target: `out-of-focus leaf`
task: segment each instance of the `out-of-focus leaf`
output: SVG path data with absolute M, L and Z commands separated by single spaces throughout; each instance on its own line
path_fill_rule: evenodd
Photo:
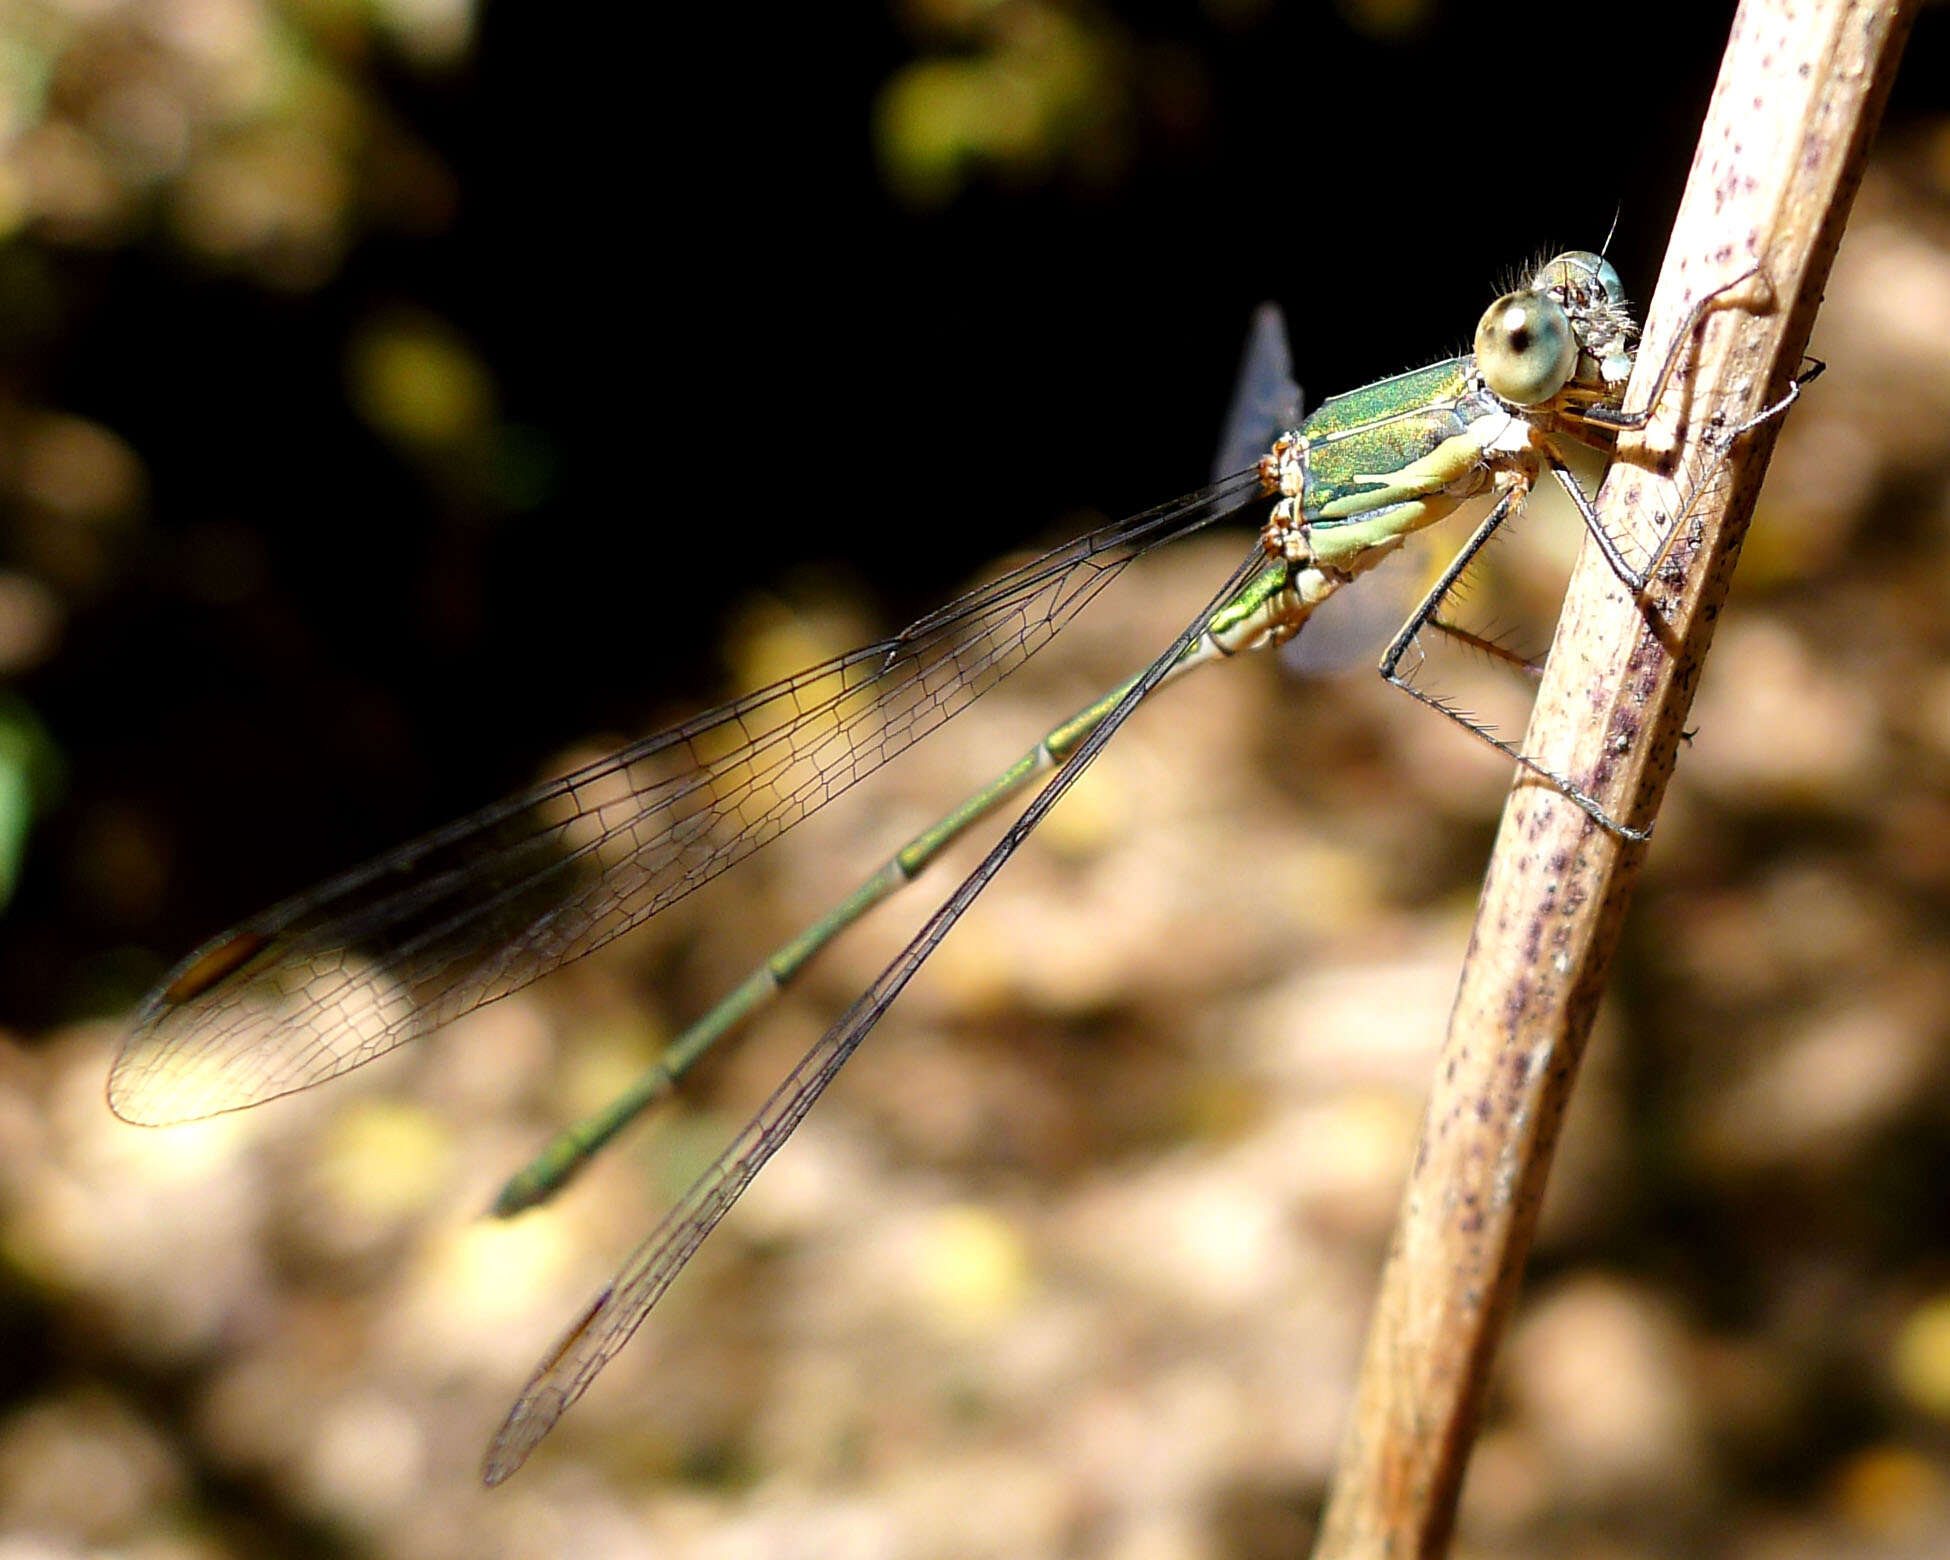
M 12 695 L 0 695 L 0 909 L 11 901 L 24 860 L 33 822 L 59 783 L 60 766 L 58 751 L 43 725 L 25 703 Z

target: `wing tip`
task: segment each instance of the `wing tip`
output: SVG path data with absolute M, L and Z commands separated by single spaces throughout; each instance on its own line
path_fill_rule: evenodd
M 156 1000 L 152 998 L 139 1012 L 109 1072 L 105 1090 L 108 1107 L 117 1118 L 132 1125 L 148 1127 L 164 1126 L 195 1119 L 199 1113 L 181 1097 L 180 1079 L 172 1080 L 167 1069 L 161 1065 L 164 1048 L 154 1033 Z
M 499 1486 L 520 1469 L 553 1427 L 566 1405 L 560 1402 L 544 1407 L 535 1393 L 523 1394 L 496 1432 L 483 1459 L 481 1474 L 483 1484 L 490 1488 Z

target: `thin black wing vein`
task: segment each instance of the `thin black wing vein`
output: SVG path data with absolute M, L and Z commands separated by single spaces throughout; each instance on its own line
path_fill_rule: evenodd
M 124 1118 L 149 1123 L 195 1119 L 309 1087 L 370 1060 L 607 943 L 758 849 L 928 734 L 1024 662 L 1143 549 L 1206 524 L 1253 496 L 1254 484 L 1242 477 L 1081 537 L 973 590 L 894 637 L 839 656 L 443 828 L 246 921 L 183 961 L 139 1007 L 109 1082 L 110 1103 Z

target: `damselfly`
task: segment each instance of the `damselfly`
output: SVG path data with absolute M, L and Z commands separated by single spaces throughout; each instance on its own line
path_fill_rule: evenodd
M 1467 726 L 1617 835 L 1640 839 L 1568 776 L 1551 772 L 1410 683 L 1401 663 L 1427 630 L 1469 637 L 1437 615 L 1463 571 L 1546 471 L 1565 488 L 1619 579 L 1641 593 L 1664 551 L 1635 569 L 1604 530 L 1563 457 L 1562 440 L 1609 450 L 1618 432 L 1645 427 L 1711 294 L 1698 304 L 1642 410 L 1623 409 L 1636 329 L 1614 267 L 1597 254 L 1573 251 L 1550 260 L 1483 314 L 1471 353 L 1328 400 L 1251 467 L 1202 491 L 1056 548 L 881 641 L 834 658 L 436 832 L 253 917 L 190 955 L 140 1005 L 109 1080 L 110 1105 L 127 1120 L 158 1125 L 212 1115 L 311 1087 L 388 1051 L 605 944 L 748 856 L 937 727 L 1027 660 L 1138 555 L 1253 504 L 1273 500 L 1257 545 L 1176 641 L 1131 680 L 1080 711 L 900 850 L 822 919 L 785 945 L 669 1047 L 658 1066 L 605 1113 L 563 1134 L 504 1189 L 498 1211 L 511 1214 L 548 1196 L 644 1108 L 669 1092 L 713 1042 L 764 1004 L 824 945 L 911 879 L 972 824 L 1050 776 L 980 865 L 955 889 L 896 960 L 815 1045 L 539 1366 L 490 1447 L 484 1475 L 491 1484 L 509 1475 L 631 1335 L 695 1249 L 796 1126 L 941 938 L 1144 697 L 1198 665 L 1293 637 L 1322 602 L 1470 499 L 1489 498 L 1489 511 L 1389 644 L 1380 666 L 1385 678 Z

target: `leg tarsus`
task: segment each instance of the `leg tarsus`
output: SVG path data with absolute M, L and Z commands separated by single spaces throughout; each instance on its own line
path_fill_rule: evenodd
M 1730 429 L 1717 430 L 1712 440 L 1722 455 L 1728 453 L 1733 443 L 1764 424 L 1784 414 L 1798 399 L 1804 387 L 1820 377 L 1827 367 L 1826 361 L 1805 357 L 1802 366 L 1790 380 L 1788 388 L 1780 398 Z

